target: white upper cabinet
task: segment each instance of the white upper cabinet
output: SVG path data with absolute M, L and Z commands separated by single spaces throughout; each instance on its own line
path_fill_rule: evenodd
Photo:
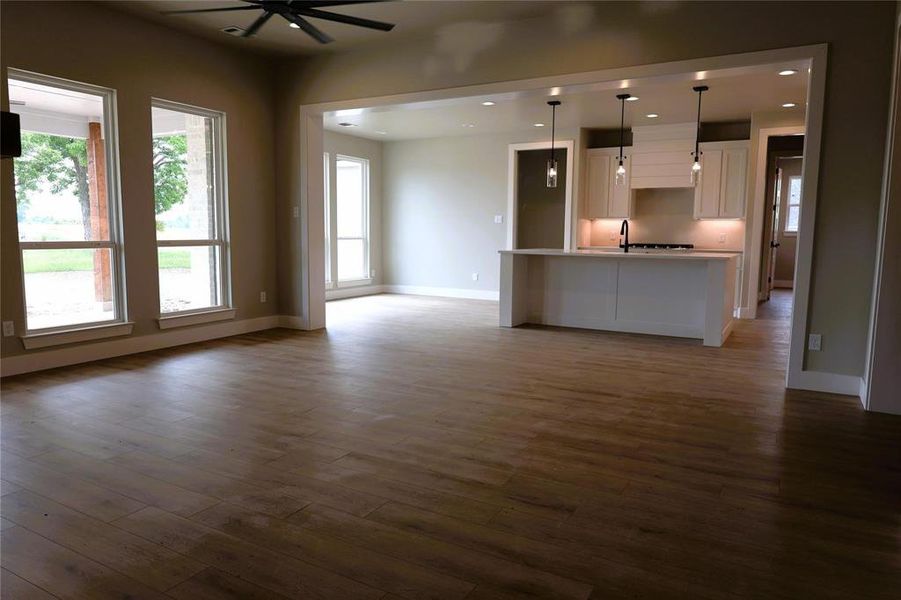
M 585 213 L 582 218 L 630 218 L 633 194 L 630 184 L 631 166 L 630 152 L 632 148 L 624 148 L 624 165 L 626 169 L 626 181 L 620 185 L 616 185 L 615 181 L 616 177 L 615 173 L 618 166 L 619 148 L 596 148 L 587 150 L 587 156 L 585 172 L 586 179 L 585 194 Z
M 698 219 L 715 218 L 744 218 L 749 145 L 749 141 L 728 141 L 726 142 L 712 142 L 700 144 L 702 169 L 695 190 L 694 217 Z

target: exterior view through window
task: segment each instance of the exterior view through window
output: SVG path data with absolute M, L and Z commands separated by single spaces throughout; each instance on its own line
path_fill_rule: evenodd
M 220 113 L 154 100 L 152 110 L 154 198 L 158 252 L 160 311 L 163 315 L 229 306 L 228 279 L 228 259 L 223 162 L 223 117 Z
M 124 320 L 118 185 L 114 119 L 115 91 L 11 70 L 8 79 L 10 110 L 20 116 L 22 135 L 22 157 L 14 159 L 17 221 L 24 280 L 27 330 L 59 330 Z
M 798 230 L 800 211 L 801 195 L 801 176 L 793 176 L 789 178 L 789 196 L 788 200 L 784 231 L 796 233 Z
M 325 177 L 326 200 L 328 208 L 326 216 L 326 281 L 349 285 L 369 283 L 369 165 L 368 160 L 338 155 L 332 163 L 326 154 L 326 164 L 334 164 L 334 176 L 330 179 L 330 168 L 326 166 Z

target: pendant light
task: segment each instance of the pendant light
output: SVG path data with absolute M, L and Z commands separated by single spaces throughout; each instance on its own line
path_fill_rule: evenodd
M 548 160 L 547 169 L 546 184 L 548 188 L 557 188 L 558 168 L 558 164 L 555 158 L 555 149 L 554 145 L 555 141 L 555 115 L 556 107 L 562 103 L 557 100 L 553 100 L 546 103 L 552 107 L 552 124 L 551 147 L 550 159 Z
M 696 185 L 701 169 L 699 143 L 701 120 L 701 101 L 702 93 L 709 90 L 709 86 L 697 86 L 692 88 L 692 90 L 698 93 L 698 108 L 697 117 L 696 140 L 694 155 L 694 161 L 691 170 L 691 181 L 692 185 Z
M 620 139 L 620 145 L 618 162 L 618 166 L 615 173 L 615 185 L 623 185 L 626 180 L 626 170 L 623 163 L 624 159 L 623 153 L 624 141 L 624 113 L 625 101 L 629 99 L 632 96 L 629 94 L 620 94 L 616 96 L 621 102 L 621 116 Z

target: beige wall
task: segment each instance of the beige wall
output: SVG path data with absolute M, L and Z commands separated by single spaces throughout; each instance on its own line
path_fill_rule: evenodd
M 884 2 L 779 3 L 779 21 L 792 26 L 773 27 L 771 4 L 748 2 L 656 2 L 564 6 L 564 10 L 585 12 L 575 18 L 536 19 L 504 24 L 471 24 L 473 32 L 458 26 L 455 31 L 379 47 L 368 47 L 303 62 L 286 60 L 280 67 L 285 125 L 280 134 L 279 157 L 286 161 L 296 161 L 297 106 L 301 104 L 368 97 L 468 85 L 820 43 L 829 43 L 828 71 L 809 322 L 810 330 L 823 334 L 823 351 L 807 356 L 807 369 L 854 375 L 863 371 L 872 283 L 894 30 L 895 4 Z M 295 172 L 279 171 L 279 211 L 285 215 L 299 196 Z M 287 225 L 281 231 L 282 248 L 294 242 Z
M 2 105 L 7 108 L 6 68 L 13 67 L 117 89 L 118 95 L 119 139 L 129 318 L 135 322 L 134 335 L 157 333 L 158 299 L 157 268 L 151 153 L 151 96 L 226 112 L 233 298 L 238 320 L 277 314 L 273 150 L 273 87 L 269 63 L 248 53 L 240 53 L 118 12 L 96 4 L 4 1 L 0 6 L 0 64 L 3 72 Z M 17 332 L 25 331 L 25 319 L 18 254 L 12 161 L 2 160 L 0 239 L 3 243 L 0 270 L 2 319 L 15 321 Z M 3 337 L 1 347 L 3 357 L 24 353 L 19 337 Z M 268 291 L 270 302 L 259 303 L 259 291 Z

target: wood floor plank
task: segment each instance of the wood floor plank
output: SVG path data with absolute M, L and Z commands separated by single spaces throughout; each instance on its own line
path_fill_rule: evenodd
M 384 596 L 384 592 L 305 562 L 280 554 L 154 507 L 149 507 L 117 520 L 116 524 L 126 530 L 180 553 L 186 553 L 209 565 L 260 586 L 290 597 L 345 599 L 376 599 Z
M 901 515 L 901 419 L 862 411 L 856 398 L 784 389 L 791 296 L 778 291 L 753 321 L 739 320 L 723 348 L 707 348 L 694 340 L 533 326 L 498 328 L 496 302 L 385 295 L 329 302 L 327 333 L 277 329 L 4 379 L 0 383 L 0 526 L 2 538 L 3 597 L 228 599 L 232 598 L 451 598 L 509 600 L 527 597 L 702 600 L 895 599 L 901 580 L 897 524 Z
M 311 563 L 326 569 L 334 569 L 351 578 L 406 598 L 420 599 L 463 598 L 474 588 L 473 584 L 382 554 L 351 545 L 338 539 L 319 534 L 292 523 L 222 503 L 193 516 L 192 520 L 254 543 L 264 544 L 269 548 Z
M 74 469 L 67 475 L 65 466 L 58 470 L 46 467 L 33 460 L 25 460 L 6 450 L 0 458 L 4 476 L 13 480 L 21 487 L 53 499 L 62 504 L 104 521 L 110 521 L 145 507 L 145 503 L 119 493 L 111 489 L 96 485 L 80 477 L 78 471 Z
M 4 517 L 47 539 L 117 571 L 156 590 L 163 592 L 204 569 L 205 565 L 108 524 L 77 512 L 36 494 L 24 490 L 3 498 L 2 509 Z
M 121 494 L 145 504 L 155 506 L 180 514 L 191 514 L 217 503 L 217 499 L 150 477 L 120 467 L 111 463 L 90 458 L 71 451 L 66 450 L 49 452 L 36 457 L 35 461 L 50 468 L 74 472 L 86 480 L 99 486 L 120 492 Z

